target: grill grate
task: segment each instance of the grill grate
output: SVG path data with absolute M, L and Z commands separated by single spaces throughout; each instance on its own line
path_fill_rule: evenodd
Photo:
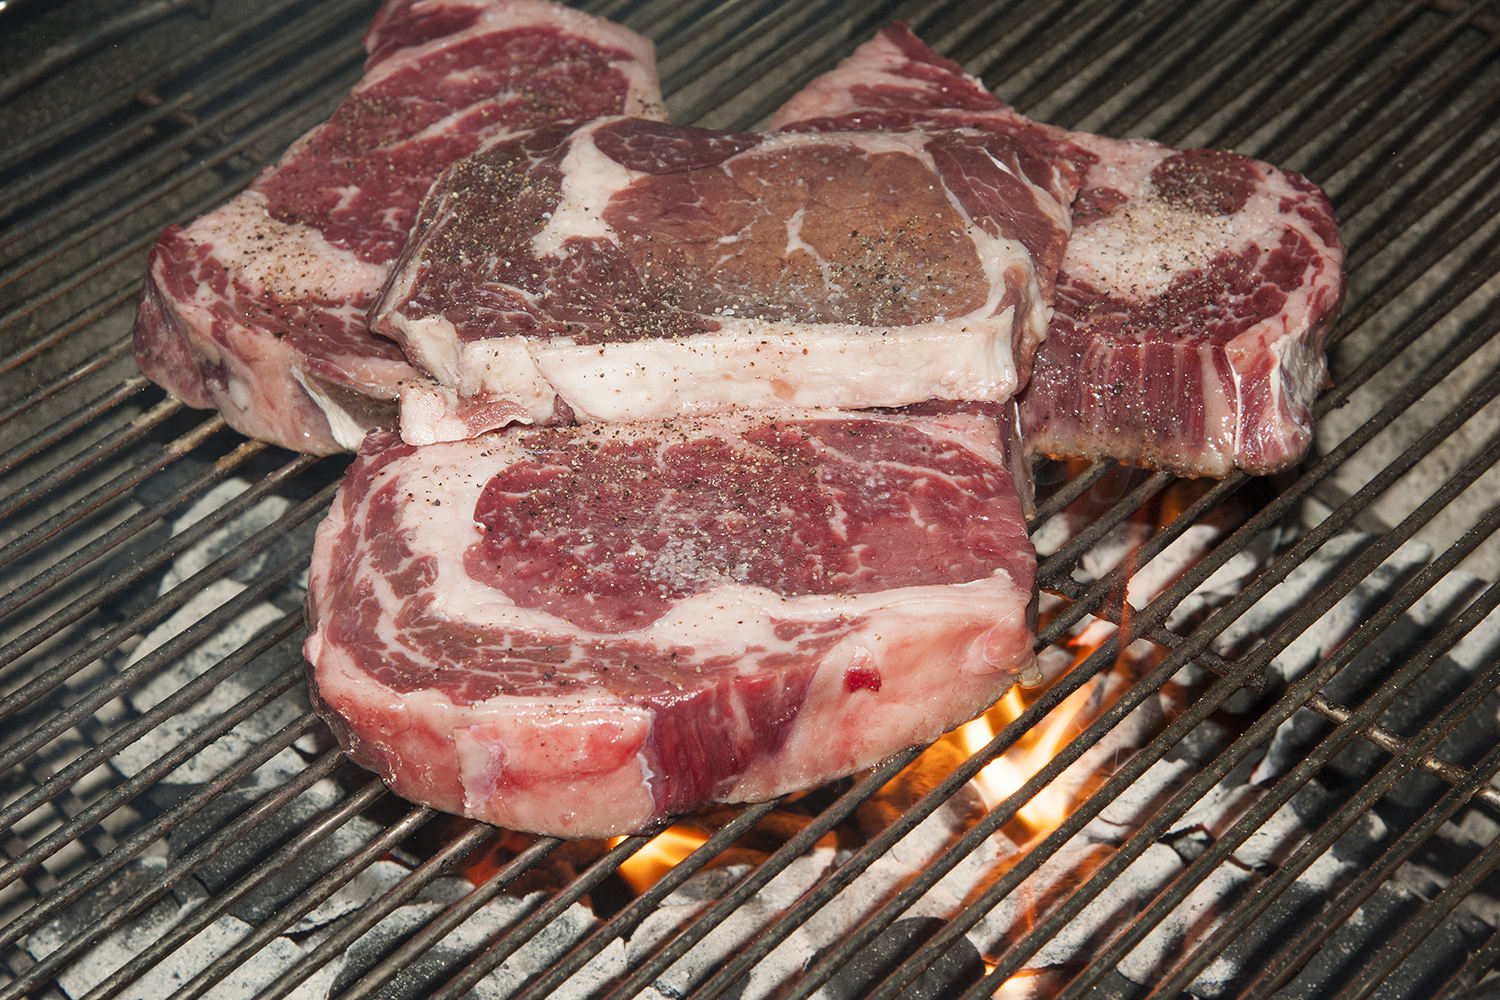
M 1194 484 L 1105 464 L 1044 463 L 1036 519 L 1049 682 L 982 748 L 905 796 L 885 827 L 849 841 L 848 829 L 920 760 L 915 750 L 798 801 L 730 809 L 702 843 L 643 894 L 626 897 L 618 870 L 650 837 L 591 846 L 513 837 L 401 802 L 341 757 L 307 706 L 299 653 L 308 540 L 348 460 L 287 455 L 166 398 L 134 371 L 128 337 L 146 254 L 162 227 L 216 206 L 334 106 L 358 76 L 371 0 L 69 2 L 0 6 L 0 124 L 13 141 L 0 157 L 0 751 L 0 997 L 760 996 L 787 953 L 797 960 L 775 996 L 1460 997 L 1483 982 L 1500 956 L 1500 694 L 1500 507 L 1495 504 L 1500 417 L 1500 3 L 1451 0 L 892 0 L 871 4 L 745 0 L 601 0 L 583 5 L 654 38 L 673 121 L 745 129 L 898 16 L 1026 113 L 1070 127 L 1241 151 L 1305 172 L 1329 190 L 1350 248 L 1348 304 L 1330 340 L 1334 385 L 1319 399 L 1317 453 L 1295 473 Z M 981 770 L 1045 726 L 1050 713 L 1128 668 L 1130 683 L 1031 777 L 891 883 L 881 874 L 964 801 Z M 1023 808 L 1083 770 L 1088 793 L 1062 824 L 968 883 L 938 920 L 926 908 L 1017 828 Z M 1038 898 L 1027 925 L 996 933 L 992 924 L 1083 845 L 1098 855 Z M 789 808 L 801 826 L 742 869 L 735 845 Z M 1162 852 L 1174 859 L 1159 881 L 1118 900 Z M 1102 642 L 1074 657 L 1068 646 L 1086 625 Z M 1203 910 L 1228 869 L 1239 879 Z

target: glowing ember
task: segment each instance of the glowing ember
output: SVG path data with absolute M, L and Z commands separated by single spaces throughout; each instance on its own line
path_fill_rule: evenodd
M 709 834 L 690 826 L 679 824 L 668 828 L 620 865 L 618 872 L 637 893 L 643 892 L 704 843 Z M 608 841 L 611 848 L 626 838 L 621 837 Z

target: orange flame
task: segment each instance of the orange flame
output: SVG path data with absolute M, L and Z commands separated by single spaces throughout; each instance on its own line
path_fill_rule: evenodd
M 1064 745 L 1090 722 L 1098 707 L 1090 711 L 1097 679 L 1085 684 L 1066 698 L 1015 744 L 982 770 L 973 781 L 987 808 L 991 809 L 1017 790 L 1053 758 Z M 1019 687 L 1014 687 L 984 715 L 965 724 L 946 738 L 955 740 L 966 753 L 973 754 L 988 744 L 1000 730 L 1020 716 L 1025 707 Z M 1062 823 L 1074 808 L 1075 795 L 1055 781 L 1042 790 L 1016 814 L 1032 836 L 1045 835 Z M 1079 656 L 1080 661 L 1090 651 L 1086 650 Z
M 708 839 L 708 834 L 692 826 L 677 824 L 663 831 L 620 865 L 618 872 L 637 893 L 644 892 Z M 620 837 L 608 841 L 611 848 L 626 838 Z

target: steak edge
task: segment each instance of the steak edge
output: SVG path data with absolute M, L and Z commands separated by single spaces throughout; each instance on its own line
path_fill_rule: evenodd
M 886 29 L 777 110 L 769 127 L 802 131 L 884 128 L 993 127 L 1074 162 L 1084 177 L 1073 211 L 1073 232 L 1060 265 L 1055 311 L 1020 403 L 1027 447 L 1056 457 L 1111 458 L 1190 476 L 1223 476 L 1237 468 L 1260 475 L 1298 462 L 1311 445 L 1312 403 L 1328 377 L 1323 345 L 1342 305 L 1344 250 L 1327 196 L 1304 177 L 1243 156 L 1209 150 L 1178 150 L 1149 140 L 1116 140 L 1032 122 L 1000 101 L 956 63 L 936 54 L 900 23 Z
M 392 432 L 371 433 L 317 536 L 309 583 L 307 655 L 315 704 L 355 761 L 377 772 L 405 798 L 504 826 L 572 837 L 628 833 L 710 801 L 760 800 L 852 773 L 906 747 L 928 742 L 991 705 L 1031 659 L 1034 556 L 992 420 L 969 415 L 933 418 L 794 411 L 778 415 L 739 414 L 628 425 L 505 430 L 462 442 L 409 447 Z
M 651 43 L 619 26 L 544 0 L 391 0 L 380 9 L 365 36 L 366 74 L 330 119 L 304 135 L 240 195 L 186 227 L 169 226 L 151 255 L 135 327 L 135 355 L 142 372 L 192 407 L 219 409 L 230 426 L 252 437 L 313 454 L 356 450 L 367 429 L 391 421 L 401 394 L 428 381 L 393 343 L 370 333 L 364 316 L 403 247 L 423 194 L 442 167 L 473 150 L 490 134 L 552 120 L 622 113 L 662 116 Z
M 558 399 L 581 421 L 642 420 L 740 407 L 794 406 L 897 406 L 931 398 L 1004 401 L 1022 385 L 1046 321 L 1056 266 L 1066 239 L 1076 171 L 1004 136 L 975 130 L 804 136 L 725 132 L 619 118 L 498 138 L 445 172 L 429 194 L 410 243 L 371 316 L 372 326 L 395 340 L 446 389 L 475 404 L 515 402 L 539 422 L 551 419 Z M 402 434 L 410 444 L 442 439 L 403 410 Z

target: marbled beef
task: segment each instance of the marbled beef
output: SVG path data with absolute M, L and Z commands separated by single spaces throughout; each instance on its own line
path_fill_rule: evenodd
M 1029 385 L 1019 397 L 1028 447 L 1054 456 L 1109 457 L 1187 475 L 1223 476 L 1235 468 L 1260 474 L 1296 463 L 1311 443 L 1311 403 L 1327 377 L 1322 345 L 1343 300 L 1343 250 L 1327 197 L 1307 179 L 1247 157 L 1209 150 L 1181 151 L 1147 140 L 1116 140 L 1035 123 L 1006 106 L 952 61 L 939 56 L 899 23 L 860 47 L 836 69 L 816 79 L 775 114 L 770 127 L 801 131 L 952 126 L 996 129 L 1073 160 L 1085 175 L 1073 212 L 1073 231 L 1058 277 L 1056 309 Z
M 636 424 L 502 430 L 462 442 L 409 447 L 392 432 L 371 433 L 317 536 L 310 575 L 308 656 L 315 703 L 352 757 L 410 799 L 505 826 L 572 837 L 628 832 L 709 801 L 759 800 L 851 773 L 907 746 L 929 741 L 991 705 L 1030 659 L 1034 556 L 992 420 L 974 415 L 903 417 L 795 410 L 778 415 L 729 414 Z
M 392 419 L 400 392 L 426 381 L 393 343 L 370 334 L 364 316 L 404 244 L 420 201 L 438 172 L 495 133 L 564 118 L 582 120 L 605 114 L 662 115 L 652 48 L 647 40 L 616 25 L 543 0 L 388 0 L 364 37 L 368 56 L 365 76 L 329 121 L 307 133 L 240 196 L 185 228 L 170 226 L 153 252 L 136 324 L 135 351 L 141 370 L 191 406 L 219 408 L 230 425 L 251 436 L 314 454 L 356 449 L 367 429 Z
M 849 133 L 836 136 L 769 135 L 687 128 L 630 117 L 499 138 L 445 172 L 427 198 L 407 249 L 371 317 L 375 329 L 391 337 L 444 387 L 477 404 L 520 403 L 536 421 L 548 420 L 560 398 L 580 420 L 640 420 L 740 406 L 895 406 L 927 399 L 1004 401 L 1023 383 L 1047 316 L 1055 271 L 1067 236 L 1077 170 L 1006 136 L 983 131 Z M 403 402 L 402 434 L 410 444 L 443 439 L 425 418 L 409 419 Z

